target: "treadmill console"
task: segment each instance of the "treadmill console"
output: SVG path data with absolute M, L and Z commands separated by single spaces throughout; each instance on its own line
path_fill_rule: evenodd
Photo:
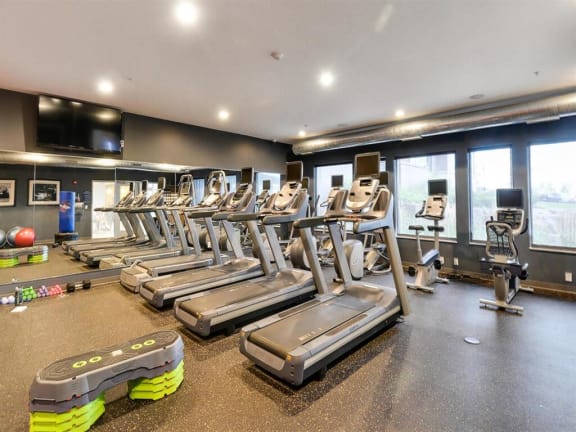
M 514 235 L 518 235 L 523 229 L 524 225 L 524 211 L 521 209 L 497 209 L 497 221 L 505 223 L 511 226 L 513 231 Z
M 420 217 L 431 220 L 440 220 L 444 219 L 444 214 L 447 204 L 447 195 L 433 195 L 428 197 L 424 204 L 423 208 L 416 215 L 416 217 Z
M 345 205 L 346 209 L 354 213 L 360 212 L 364 209 L 368 208 L 374 198 L 379 186 L 379 180 L 371 177 L 361 177 L 354 180 L 350 189 Z
M 240 206 L 244 201 L 245 197 L 252 192 L 252 184 L 241 184 L 237 189 L 233 196 L 231 198 L 227 206 L 229 208 L 236 208 Z
M 274 202 L 274 210 L 279 211 L 285 210 L 289 208 L 297 197 L 302 187 L 301 182 L 286 182 L 278 193 Z

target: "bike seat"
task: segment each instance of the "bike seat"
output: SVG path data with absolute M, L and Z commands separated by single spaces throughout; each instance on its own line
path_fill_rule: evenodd
M 410 225 L 409 228 L 409 230 L 413 230 L 418 232 L 419 231 L 423 231 L 424 229 L 424 227 L 420 225 Z
M 437 232 L 442 232 L 444 231 L 444 227 L 438 226 L 428 226 L 428 231 Z

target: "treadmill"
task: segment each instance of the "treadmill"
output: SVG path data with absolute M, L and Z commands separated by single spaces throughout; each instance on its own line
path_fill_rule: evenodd
M 104 258 L 100 260 L 99 269 L 105 269 L 123 267 L 130 265 L 137 261 L 142 261 L 190 254 L 190 250 L 183 225 L 180 218 L 179 209 L 187 206 L 191 203 L 193 195 L 193 179 L 191 175 L 187 174 L 181 176 L 178 186 L 177 197 L 173 202 L 166 206 L 156 209 L 163 214 L 163 219 L 167 221 L 166 229 L 169 231 L 164 235 L 167 240 L 165 244 L 161 245 L 156 248 L 148 248 L 125 253 L 120 253 L 113 256 Z M 179 245 L 177 244 L 171 231 L 169 225 L 170 219 L 178 235 Z
M 108 240 L 104 242 L 98 242 L 94 243 L 90 242 L 82 243 L 75 245 L 69 245 L 67 253 L 80 261 L 80 256 L 82 252 L 98 249 L 119 246 L 121 247 L 140 244 L 144 243 L 148 241 L 148 237 L 143 226 L 140 218 L 135 214 L 131 214 L 126 212 L 122 212 L 123 209 L 140 207 L 146 204 L 147 200 L 146 195 L 148 181 L 143 181 L 141 191 L 133 200 L 129 205 L 115 207 L 112 211 L 118 214 L 120 220 L 128 220 L 131 228 L 134 233 L 134 237 L 122 237 Z
M 186 210 L 209 210 L 212 206 L 205 203 L 220 204 L 219 211 L 236 212 L 252 212 L 254 207 L 254 195 L 252 188 L 253 168 L 244 168 L 242 172 L 241 183 L 236 192 L 229 194 L 220 202 L 214 200 L 214 195 L 222 196 L 220 189 L 215 183 L 209 180 L 206 194 L 198 206 L 188 209 L 181 209 L 195 251 L 192 255 L 167 258 L 135 263 L 130 267 L 123 269 L 120 276 L 120 282 L 128 291 L 139 292 L 142 284 L 163 275 L 221 263 L 228 259 L 228 255 L 216 254 L 216 249 L 212 247 L 212 252 L 202 252 L 198 236 L 197 226 L 193 219 L 186 217 Z
M 136 238 L 136 233 L 129 219 L 123 214 L 118 214 L 121 222 L 126 232 L 126 235 L 118 238 L 114 237 L 81 239 L 79 240 L 70 240 L 62 242 L 61 246 L 64 252 L 68 253 L 70 248 L 82 245 L 94 245 L 114 241 L 129 241 Z M 105 207 L 95 208 L 94 211 L 105 212 L 113 212 L 118 208 L 127 207 L 131 205 L 135 198 L 134 191 L 134 186 L 133 182 L 130 182 L 130 187 L 129 192 L 122 197 L 114 207 Z
M 158 308 L 170 305 L 178 298 L 195 293 L 262 276 L 265 271 L 272 271 L 270 266 L 262 267 L 259 259 L 245 256 L 242 249 L 239 238 L 235 235 L 233 225 L 226 212 L 208 214 L 201 212 L 196 212 L 192 217 L 205 219 L 207 228 L 211 227 L 213 214 L 214 220 L 221 221 L 233 251 L 234 258 L 225 263 L 206 268 L 187 271 L 160 277 L 152 281 L 144 283 L 140 290 L 140 295 L 146 299 L 149 303 Z M 264 214 L 269 208 L 268 204 L 281 208 L 288 212 L 293 208 L 300 208 L 302 199 L 300 179 L 287 178 L 287 181 L 279 192 L 274 195 L 260 211 Z M 213 248 L 219 246 L 214 234 L 209 231 Z M 246 222 L 255 229 L 256 220 Z
M 276 196 L 276 202 L 272 202 L 264 213 L 244 214 L 234 214 L 228 217 L 229 221 L 243 222 L 247 227 L 265 273 L 262 277 L 232 284 L 183 297 L 177 299 L 174 306 L 175 316 L 191 331 L 205 337 L 221 329 L 225 329 L 227 334 L 231 334 L 239 324 L 247 322 L 310 299 L 316 292 L 312 273 L 308 270 L 287 267 L 274 225 L 291 223 L 305 216 L 308 206 L 308 193 L 302 188 L 298 193 L 296 200 L 297 205 L 287 209 L 282 204 L 281 195 Z M 288 166 L 288 178 L 301 178 L 302 162 L 290 162 Z M 272 269 L 268 250 L 265 246 L 257 223 L 258 219 L 262 221 L 262 225 L 273 256 L 276 269 Z
M 400 316 L 409 314 L 406 285 L 393 223 L 393 195 L 387 187 L 381 187 L 367 212 L 359 213 L 345 212 L 338 208 L 345 190 L 339 192 L 333 207 L 324 216 L 302 219 L 294 223 L 303 240 L 304 246 L 319 293 L 313 300 L 242 328 L 240 339 L 240 351 L 264 370 L 294 386 L 301 385 L 308 377 L 317 374 L 321 377 L 325 374 L 330 363 L 381 330 L 392 326 Z M 339 221 L 353 222 L 353 230 L 356 234 L 381 231 L 387 245 L 395 288 L 362 281 L 353 281 L 344 251 L 341 233 L 338 225 Z M 334 246 L 335 264 L 340 270 L 341 282 L 331 288 L 326 282 L 319 263 L 311 229 L 325 223 Z M 370 177 L 379 178 L 379 153 L 355 156 L 355 177 L 368 181 Z
M 165 178 L 160 176 L 158 183 L 158 189 L 148 198 L 143 206 L 123 209 L 119 209 L 116 211 L 137 215 L 141 222 L 147 235 L 147 240 L 132 246 L 120 247 L 112 245 L 82 252 L 80 254 L 80 260 L 86 263 L 88 266 L 97 267 L 101 259 L 120 253 L 125 253 L 138 250 L 138 248 L 155 248 L 166 243 L 166 241 L 173 242 L 173 240 L 170 236 L 166 220 L 163 213 L 159 209 L 163 204 L 164 196 Z M 168 238 L 163 237 L 157 226 L 157 221 L 166 236 L 168 233 Z M 153 214 L 156 214 L 157 220 L 154 219 Z

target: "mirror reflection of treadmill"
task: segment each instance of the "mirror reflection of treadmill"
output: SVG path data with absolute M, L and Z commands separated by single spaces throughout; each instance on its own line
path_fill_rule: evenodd
M 198 206 L 182 209 L 181 217 L 185 222 L 188 235 L 185 240 L 191 240 L 194 252 L 189 255 L 184 255 L 175 257 L 163 258 L 142 262 L 122 270 L 120 280 L 122 285 L 127 289 L 133 292 L 139 292 L 143 284 L 163 276 L 223 263 L 229 259 L 228 255 L 221 253 L 219 249 L 213 248 L 209 251 L 203 251 L 199 239 L 199 227 L 194 219 L 186 216 L 187 212 L 199 211 L 203 209 L 201 201 Z M 241 175 L 242 183 L 237 187 L 237 191 L 222 198 L 224 207 L 229 203 L 234 202 L 234 211 L 253 211 L 253 193 L 252 188 L 253 168 L 244 168 Z M 210 191 L 206 190 L 206 196 L 210 196 Z
M 263 277 L 233 284 L 177 299 L 175 305 L 175 316 L 190 330 L 205 337 L 224 328 L 229 334 L 239 325 L 302 302 L 312 297 L 316 291 L 311 271 L 286 266 L 274 226 L 278 223 L 289 223 L 303 217 L 307 208 L 308 194 L 302 187 L 295 198 L 295 207 L 275 209 L 272 202 L 272 208 L 263 219 L 262 223 L 266 237 L 273 255 L 275 268 Z M 267 253 L 255 219 L 248 227 L 252 241 L 257 245 L 260 262 L 263 267 L 270 265 L 270 258 Z M 284 192 L 290 187 L 288 181 L 283 187 Z
M 240 351 L 263 369 L 293 385 L 300 385 L 309 377 L 317 373 L 324 374 L 329 364 L 377 332 L 394 324 L 399 317 L 409 313 L 405 280 L 393 223 L 393 196 L 387 187 L 380 187 L 368 211 L 345 215 L 341 213 L 342 207 L 330 211 L 322 218 L 310 218 L 297 221 L 295 225 L 299 230 L 319 293 L 313 300 L 244 327 L 241 332 Z M 353 282 L 344 250 L 339 225 L 340 221 L 354 221 L 354 233 L 381 231 L 387 247 L 395 287 L 387 287 L 363 281 Z M 342 283 L 335 287 L 328 285 L 318 261 L 311 229 L 320 223 L 327 225 L 334 247 L 336 264 L 340 270 Z M 361 160 L 362 166 L 355 169 L 355 182 L 361 186 L 363 176 L 379 176 L 379 154 L 369 154 L 362 158 L 356 157 L 355 161 Z M 335 203 L 344 202 L 343 194 L 347 191 L 340 191 Z
M 264 267 L 259 259 L 245 256 L 232 226 L 231 221 L 227 220 L 228 212 L 214 213 L 214 220 L 220 220 L 226 232 L 228 239 L 231 243 L 235 258 L 225 263 L 209 267 L 163 276 L 143 284 L 139 294 L 155 307 L 160 308 L 172 304 L 176 299 L 196 293 L 259 277 L 265 274 L 269 276 L 272 272 L 267 263 Z M 275 206 L 280 206 L 283 211 L 287 211 L 296 203 L 300 204 L 301 179 L 303 170 L 302 161 L 287 163 L 287 181 L 279 192 L 260 209 L 263 212 L 271 212 Z M 261 240 L 260 234 L 256 235 L 252 230 L 256 230 L 256 220 L 246 221 L 252 238 L 256 243 Z M 302 204 L 300 208 L 306 209 L 307 199 L 306 195 L 306 203 Z M 236 215 L 230 215 L 232 219 Z M 293 213 L 289 211 L 289 216 Z M 263 246 L 260 250 L 265 250 Z

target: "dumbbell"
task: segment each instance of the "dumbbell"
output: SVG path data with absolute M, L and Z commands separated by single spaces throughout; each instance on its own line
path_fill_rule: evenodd
M 90 289 L 91 287 L 91 281 L 87 280 L 83 280 L 85 281 L 71 282 L 67 283 L 66 288 L 66 292 L 69 293 L 75 292 L 78 289 Z

